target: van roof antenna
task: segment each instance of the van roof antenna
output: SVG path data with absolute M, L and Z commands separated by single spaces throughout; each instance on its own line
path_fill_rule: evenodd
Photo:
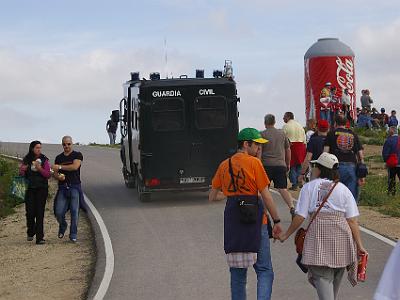
M 164 52 L 165 68 L 164 73 L 165 73 L 167 80 L 168 78 L 168 60 L 167 43 L 167 39 L 165 36 L 164 41 Z

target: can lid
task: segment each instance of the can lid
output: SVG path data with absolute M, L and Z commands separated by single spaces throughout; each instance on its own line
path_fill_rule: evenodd
M 325 37 L 326 38 L 321 38 L 309 48 L 305 54 L 304 59 L 307 59 L 315 57 L 326 56 L 349 56 L 354 57 L 355 55 L 352 49 L 347 45 L 342 42 L 337 38 Z

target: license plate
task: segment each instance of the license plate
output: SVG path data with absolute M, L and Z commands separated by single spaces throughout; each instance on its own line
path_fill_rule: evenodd
M 205 177 L 188 177 L 186 178 L 180 178 L 180 184 L 189 184 L 204 183 L 205 181 Z

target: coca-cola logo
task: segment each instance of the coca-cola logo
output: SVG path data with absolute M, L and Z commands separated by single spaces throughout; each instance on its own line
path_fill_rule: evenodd
M 347 57 L 343 63 L 342 59 L 339 57 L 337 57 L 336 62 L 337 66 L 337 70 L 336 74 L 338 83 L 342 89 L 348 89 L 348 92 L 351 96 L 354 92 L 354 64 L 352 59 Z

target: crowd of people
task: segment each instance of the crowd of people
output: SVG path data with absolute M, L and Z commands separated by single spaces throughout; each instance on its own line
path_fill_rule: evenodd
M 242 129 L 238 136 L 238 152 L 230 158 L 221 163 L 212 182 L 212 189 L 209 196 L 210 201 L 221 200 L 217 196 L 219 191 L 223 192 L 227 198 L 224 216 L 224 246 L 231 277 L 231 295 L 234 300 L 246 299 L 246 288 L 247 268 L 253 266 L 257 275 L 257 299 L 271 299 L 274 275 L 272 267 L 269 241 L 272 237 L 284 242 L 311 216 L 316 215 L 307 233 L 304 242 L 304 247 L 297 260 L 298 265 L 307 273 L 309 281 L 316 289 L 319 299 L 337 299 L 341 279 L 346 271 L 352 285 L 357 285 L 357 267 L 359 255 L 368 255 L 360 236 L 357 220 L 359 213 L 358 206 L 359 186 L 364 184 L 367 171 L 364 161 L 363 148 L 356 133 L 347 127 L 349 118 L 343 113 L 334 114 L 335 126 L 331 127 L 328 118 L 307 122 L 307 131 L 296 121 L 292 112 L 286 112 L 283 117 L 285 124 L 282 129 L 276 129 L 275 115 L 267 114 L 264 119 L 265 130 L 259 132 L 253 128 Z M 292 223 L 284 233 L 278 212 L 268 190 L 272 182 L 287 206 L 292 217 Z M 291 195 L 288 191 L 288 177 L 291 184 L 290 190 L 300 190 L 300 194 L 296 207 Z M 233 190 L 238 178 L 245 179 Z M 243 222 L 244 216 L 254 216 L 251 223 L 248 218 Z M 331 244 L 333 234 L 339 242 Z M 267 234 L 268 223 L 271 228 Z M 267 217 L 268 212 L 272 220 Z
M 245 128 L 238 133 L 238 152 L 221 163 L 212 181 L 212 188 L 209 195 L 209 201 L 221 200 L 217 194 L 222 191 L 227 198 L 224 216 L 224 246 L 231 279 L 231 296 L 233 300 L 246 299 L 247 268 L 254 267 L 257 277 L 257 299 L 271 299 L 274 276 L 270 248 L 270 238 L 284 242 L 301 227 L 305 220 L 311 219 L 305 235 L 303 247 L 296 261 L 303 272 L 308 273 L 308 279 L 315 289 L 320 299 L 335 300 L 343 277 L 347 271 L 349 281 L 353 286 L 357 284 L 357 267 L 359 256 L 368 254 L 362 242 L 357 221 L 359 192 L 359 187 L 364 184 L 368 172 L 364 160 L 363 147 L 357 134 L 348 127 L 349 119 L 345 113 L 339 112 L 317 121 L 308 119 L 306 131 L 291 112 L 286 112 L 283 117 L 284 125 L 282 129 L 276 128 L 276 117 L 268 113 L 264 118 L 265 129 L 260 132 L 253 128 Z M 82 153 L 73 150 L 72 138 L 66 135 L 62 140 L 63 152 L 57 156 L 53 166 L 42 152 L 40 141 L 32 141 L 20 167 L 20 174 L 27 177 L 29 184 L 26 194 L 27 241 L 32 241 L 36 236 L 36 244 L 45 244 L 43 220 L 48 190 L 48 179 L 53 175 L 58 181 L 58 190 L 55 198 L 54 213 L 59 224 L 58 238 L 63 238 L 67 228 L 65 216 L 69 209 L 71 216 L 69 239 L 73 242 L 77 241 L 79 209 L 84 203 L 80 177 L 80 170 L 83 159 Z M 395 177 L 400 177 L 400 141 L 396 124 L 388 123 L 389 136 L 383 148 L 382 154 L 388 168 L 388 193 L 395 195 Z M 293 220 L 285 232 L 282 227 L 279 213 L 270 193 L 271 182 L 277 188 Z M 289 190 L 295 191 L 301 188 L 296 207 Z M 334 127 L 330 122 L 334 117 Z M 288 179 L 292 185 L 288 188 Z M 332 235 L 336 242 L 332 243 Z
M 357 107 L 356 110 L 356 122 L 351 113 L 351 97 L 347 88 L 343 88 L 339 97 L 338 89 L 329 82 L 327 82 L 321 91 L 320 96 L 320 119 L 327 120 L 330 126 L 334 126 L 336 116 L 340 114 L 344 115 L 347 120 L 347 127 L 354 127 L 370 129 L 387 129 L 392 126 L 398 126 L 398 121 L 396 115 L 396 111 L 392 110 L 389 116 L 386 112 L 385 108 L 381 108 L 380 112 L 373 106 L 374 102 L 370 95 L 370 91 L 367 89 L 361 91 L 362 94 L 360 98 L 361 108 Z

